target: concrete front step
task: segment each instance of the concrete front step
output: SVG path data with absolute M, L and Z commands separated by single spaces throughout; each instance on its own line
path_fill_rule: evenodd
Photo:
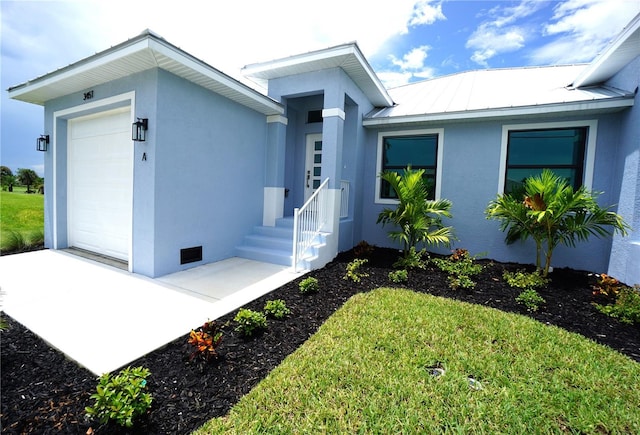
M 292 262 L 292 253 L 290 252 L 261 247 L 244 245 L 236 248 L 236 255 L 239 257 L 257 261 L 287 266 L 291 266 Z

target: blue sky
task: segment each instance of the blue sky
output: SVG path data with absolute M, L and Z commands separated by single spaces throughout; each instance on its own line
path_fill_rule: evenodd
M 325 0 L 313 3 L 299 0 L 237 0 L 232 2 L 183 0 L 179 3 L 137 0 L 13 1 L 0 0 L 1 103 L 0 110 L 0 163 L 13 169 L 31 168 L 43 175 L 43 156 L 35 150 L 35 140 L 43 132 L 43 111 L 41 107 L 8 99 L 6 89 L 58 69 L 130 38 L 149 28 L 177 46 L 230 75 L 239 78 L 242 66 L 356 40 L 378 75 L 388 87 L 474 69 L 590 62 L 640 10 L 640 0 L 578 0 L 556 1 L 532 0 L 507 1 L 411 0 Z

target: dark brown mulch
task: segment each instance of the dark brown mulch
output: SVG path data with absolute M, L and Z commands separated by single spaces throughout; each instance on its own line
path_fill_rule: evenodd
M 268 330 L 255 338 L 245 339 L 234 330 L 233 313 L 218 320 L 225 333 L 220 349 L 221 359 L 202 368 L 186 360 L 186 345 L 187 335 L 132 363 L 150 368 L 148 388 L 154 399 L 150 412 L 138 421 L 132 433 L 173 434 L 189 433 L 211 418 L 223 415 L 288 355 L 308 339 L 326 319 L 352 295 L 382 286 L 391 286 L 387 275 L 398 255 L 396 250 L 376 249 L 363 269 L 370 275 L 357 284 L 343 279 L 346 264 L 353 259 L 353 252 L 343 253 L 324 268 L 310 273 L 319 280 L 321 291 L 315 294 L 301 295 L 298 285 L 300 278 L 247 305 L 250 309 L 261 310 L 268 299 L 283 299 L 292 312 L 286 320 L 270 320 Z M 84 407 L 93 404 L 89 396 L 95 391 L 96 380 L 92 374 L 66 359 L 21 325 L 9 318 L 11 329 L 2 333 L 1 354 L 1 420 L 3 433 L 101 433 L 126 433 L 113 425 L 104 426 L 85 420 Z M 412 271 L 406 287 L 419 291 L 528 315 L 542 322 L 559 326 L 611 347 L 640 363 L 640 327 L 624 325 L 598 312 L 592 305 L 594 298 L 591 287 L 596 280 L 586 272 L 556 268 L 549 286 L 539 292 L 547 302 L 537 313 L 530 313 L 514 301 L 518 292 L 506 286 L 501 277 L 504 270 L 516 271 L 526 266 L 479 260 L 486 266 L 473 290 L 452 290 L 448 288 L 446 275 L 435 268 Z M 153 334 L 152 330 L 130 331 L 144 339 L 145 334 Z M 87 343 L 94 347 L 100 343 Z

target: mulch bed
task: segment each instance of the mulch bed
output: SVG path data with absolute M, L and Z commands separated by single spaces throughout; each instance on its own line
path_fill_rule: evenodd
M 347 263 L 354 258 L 353 251 L 341 254 L 325 268 L 309 273 L 320 281 L 320 292 L 313 294 L 301 295 L 298 285 L 300 278 L 247 305 L 250 309 L 261 310 L 268 299 L 283 299 L 292 312 L 286 320 L 269 320 L 268 329 L 257 337 L 246 339 L 234 330 L 233 313 L 217 320 L 223 326 L 224 336 L 219 348 L 220 358 L 203 367 L 187 359 L 186 335 L 130 364 L 149 367 L 148 390 L 154 397 L 150 412 L 136 422 L 135 430 L 125 431 L 112 424 L 104 425 L 86 420 L 84 408 L 93 404 L 90 395 L 95 391 L 96 377 L 65 358 L 20 324 L 9 318 L 10 330 L 1 333 L 1 420 L 3 433 L 110 433 L 171 434 L 189 433 L 213 417 L 225 415 L 236 402 L 249 391 L 287 356 L 307 340 L 330 315 L 355 293 L 368 291 L 383 286 L 398 286 L 389 282 L 388 274 L 398 256 L 398 250 L 376 248 L 362 270 L 370 275 L 357 284 L 343 279 Z M 501 278 L 504 270 L 515 271 L 529 266 L 477 260 L 486 266 L 476 279 L 477 285 L 473 290 L 452 290 L 448 287 L 446 274 L 434 268 L 411 271 L 405 288 L 527 315 L 547 324 L 557 325 L 608 346 L 640 362 L 640 327 L 625 325 L 600 313 L 592 306 L 594 277 L 587 272 L 568 269 L 555 269 L 549 287 L 538 291 L 547 301 L 538 312 L 530 313 L 515 301 L 518 291 L 508 287 Z M 144 340 L 145 335 L 154 333 L 150 330 L 132 332 Z M 98 347 L 101 343 L 88 343 Z

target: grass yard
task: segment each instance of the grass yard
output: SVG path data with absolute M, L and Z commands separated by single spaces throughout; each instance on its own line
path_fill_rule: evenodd
M 211 420 L 194 433 L 442 433 L 640 433 L 639 390 L 640 365 L 616 352 L 573 333 L 520 316 L 488 308 L 400 289 L 379 289 L 372 292 L 354 295 L 303 345 L 287 358 L 233 408 L 228 416 Z M 438 366 L 445 370 L 444 376 L 434 377 L 428 368 Z M 480 381 L 481 389 L 470 389 L 468 376 Z
M 44 195 L 38 194 L 26 194 L 20 191 L 8 192 L 4 191 L 0 191 L 0 249 L 7 249 L 8 245 L 12 240 L 15 233 L 21 234 L 26 241 L 30 243 L 34 239 L 42 239 L 44 227 Z

